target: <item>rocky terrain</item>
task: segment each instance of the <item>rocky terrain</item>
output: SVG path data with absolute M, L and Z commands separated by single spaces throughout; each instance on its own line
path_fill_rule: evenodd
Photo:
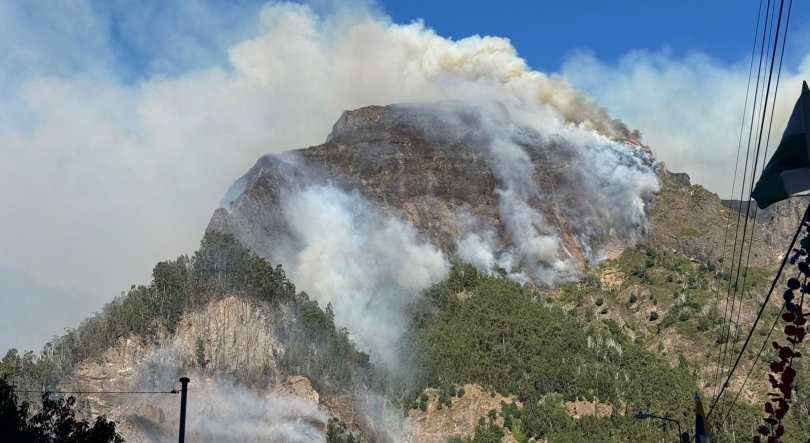
M 504 105 L 451 103 L 374 106 L 343 112 L 323 145 L 262 157 L 247 174 L 235 182 L 208 225 L 208 232 L 231 234 L 245 247 L 274 264 L 282 263 L 296 286 L 335 312 L 335 323 L 380 361 L 390 362 L 385 351 L 404 330 L 404 311 L 426 289 L 446 276 L 450 261 L 470 262 L 482 272 L 511 279 L 551 297 L 571 315 L 599 319 L 601 328 L 613 321 L 622 337 L 662 353 L 675 368 L 681 356 L 697 367 L 704 358 L 701 342 L 676 327 L 661 330 L 666 312 L 683 312 L 687 290 L 663 297 L 651 287 L 657 280 L 687 289 L 686 277 L 648 258 L 653 274 L 644 284 L 627 261 L 617 261 L 622 252 L 640 245 L 702 268 L 724 269 L 724 259 L 742 252 L 732 247 L 738 228 L 747 223 L 752 236 L 742 253 L 751 266 L 768 269 L 780 260 L 805 207 L 802 200 L 783 202 L 751 218 L 738 203 L 726 202 L 690 180 L 686 173 L 674 173 L 634 142 L 613 140 L 580 128 L 548 133 L 516 121 Z M 279 361 L 286 351 L 284 329 L 300 320 L 287 305 L 246 299 L 230 294 L 184 312 L 174 332 L 162 331 L 149 344 L 135 336 L 122 337 L 99 358 L 82 360 L 58 386 L 64 391 L 145 390 L 171 391 L 180 375 L 190 376 L 188 441 L 216 441 L 232 435 L 235 422 L 244 441 L 322 441 L 329 418 L 339 419 L 366 442 L 441 443 L 454 436 L 472 437 L 481 418 L 515 399 L 478 384 L 463 384 L 465 395 L 454 399 L 452 407 L 439 408 L 439 390 L 426 389 L 426 408 L 405 410 L 358 382 L 337 388 L 325 377 L 315 380 L 281 368 Z M 180 399 L 171 393 L 129 397 L 82 393 L 79 400 L 86 413 L 107 415 L 119 421 L 122 434 L 131 442 L 173 441 Z M 625 416 L 625 406 L 582 398 L 567 399 L 563 405 L 571 418 Z M 590 276 L 598 268 L 596 282 L 582 290 L 553 288 Z M 705 388 L 711 386 L 712 365 L 693 372 Z M 358 244 L 330 241 L 348 231 L 356 238 L 372 238 Z M 720 291 L 714 280 L 697 288 L 701 296 Z M 307 262 L 328 261 L 308 274 Z M 517 441 L 508 429 L 502 441 Z M 745 398 L 754 402 L 758 391 L 749 391 Z M 321 225 L 304 226 L 320 216 Z M 348 272 L 362 282 L 342 278 Z M 468 295 L 461 290 L 456 294 L 462 302 Z M 318 242 L 330 247 L 312 250 Z M 753 310 L 756 297 L 745 304 Z M 494 421 L 503 427 L 503 415 Z
M 379 106 L 344 112 L 323 145 L 263 158 L 229 192 L 229 196 L 239 195 L 214 214 L 208 229 L 233 233 L 243 243 L 272 261 L 284 261 L 286 251 L 297 247 L 283 214 L 282 199 L 292 189 L 327 183 L 335 184 L 347 192 L 357 192 L 377 210 L 402 216 L 429 242 L 447 255 L 454 255 L 458 241 L 469 231 L 496 233 L 495 243 L 504 250 L 512 248 L 517 236 L 501 219 L 501 191 L 512 186 L 501 179 L 493 163 L 504 162 L 491 148 L 494 135 L 485 129 L 493 118 L 502 119 L 497 124 L 513 126 L 505 109 L 497 108 L 493 117 L 475 107 L 455 103 Z M 513 129 L 509 135 L 525 152 L 532 167 L 530 179 L 540 192 L 530 192 L 525 201 L 546 221 L 545 229 L 560 235 L 561 247 L 580 269 L 601 256 L 594 250 L 615 251 L 643 236 L 643 219 L 635 208 L 620 207 L 629 204 L 643 206 L 645 199 L 651 198 L 655 183 L 644 183 L 649 189 L 631 190 L 638 201 L 623 201 L 616 207 L 603 203 L 582 169 L 589 165 L 588 152 L 560 137 L 548 136 Z M 614 160 L 642 173 L 650 167 L 640 150 L 628 149 L 624 152 L 616 152 Z

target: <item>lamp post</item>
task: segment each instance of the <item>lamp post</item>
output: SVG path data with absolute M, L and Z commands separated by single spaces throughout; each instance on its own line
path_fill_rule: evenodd
M 680 424 L 677 420 L 664 417 L 658 416 L 648 413 L 639 412 L 633 416 L 635 419 L 642 420 L 652 418 L 673 422 L 677 424 L 680 441 L 680 443 L 689 443 L 690 439 L 688 433 L 682 433 Z

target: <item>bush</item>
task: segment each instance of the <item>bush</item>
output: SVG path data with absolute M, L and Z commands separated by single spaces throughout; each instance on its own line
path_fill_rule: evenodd
M 600 311 L 600 314 L 604 315 L 608 313 L 608 309 L 606 307 L 604 308 Z
M 685 312 L 681 312 L 678 317 L 678 320 L 682 322 L 688 321 L 690 318 L 690 316 L 688 312 L 684 311 Z
M 604 299 L 602 297 L 598 297 L 596 301 L 596 306 L 602 306 L 604 302 Z
M 462 387 L 459 387 L 458 392 L 457 390 L 458 396 L 457 394 L 458 398 L 462 398 L 464 396 L 465 392 L 465 391 L 462 385 Z
M 637 302 L 637 296 L 634 294 L 633 293 L 630 297 L 629 301 L 632 305 L 633 304 Z
M 650 314 L 649 319 L 650 321 L 654 321 L 658 319 L 659 317 L 657 311 L 652 311 Z

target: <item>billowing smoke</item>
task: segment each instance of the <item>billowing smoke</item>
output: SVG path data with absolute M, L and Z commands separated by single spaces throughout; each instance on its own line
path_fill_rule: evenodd
M 347 328 L 362 349 L 370 351 L 375 360 L 394 364 L 396 341 L 406 329 L 405 309 L 422 291 L 446 276 L 450 254 L 486 272 L 505 272 L 512 280 L 546 287 L 578 278 L 583 268 L 603 261 L 610 246 L 619 249 L 633 244 L 645 233 L 647 202 L 659 188 L 654 161 L 637 146 L 616 142 L 582 125 L 574 126 L 553 117 L 543 105 L 514 98 L 512 102 L 466 101 L 396 104 L 378 118 L 411 128 L 410 135 L 423 134 L 427 143 L 439 150 L 462 146 L 473 153 L 484 153 L 495 188 L 480 190 L 497 198 L 497 218 L 480 219 L 464 204 L 454 212 L 444 227 L 455 233 L 455 249 L 439 249 L 427 234 L 414 228 L 400 209 L 384 201 L 403 197 L 395 191 L 371 203 L 351 184 L 370 179 L 315 160 L 322 154 L 287 153 L 261 158 L 254 168 L 232 186 L 229 195 L 247 187 L 248 191 L 236 199 L 233 208 L 237 236 L 271 261 L 282 263 L 294 283 L 324 307 L 331 302 L 338 326 Z M 342 117 L 330 137 L 346 149 L 346 156 L 361 155 L 370 162 L 390 149 L 387 132 L 376 132 L 389 123 L 364 125 L 363 119 L 375 120 L 372 114 L 359 113 L 357 117 Z M 381 173 L 391 172 L 380 162 Z
M 3 34 L 10 42 L 43 26 L 48 29 L 9 51 L 0 68 L 15 74 L 0 78 L 0 142 L 4 161 L 0 163 L 0 199 L 16 210 L 0 213 L 0 261 L 26 270 L 41 281 L 113 296 L 134 282 L 147 280 L 153 263 L 193 250 L 224 189 L 261 155 L 321 143 L 341 111 L 374 104 L 455 99 L 520 99 L 538 106 L 555 119 L 592 128 L 610 136 L 635 137 L 627 128 L 563 79 L 531 70 L 506 38 L 474 36 L 455 41 L 440 36 L 421 22 L 397 25 L 368 6 L 336 4 L 328 15 L 318 15 L 307 5 L 273 2 L 255 10 L 202 1 L 172 9 L 168 19 L 161 8 L 97 8 L 82 0 L 72 10 L 59 12 L 26 2 L 3 6 Z M 122 48 L 138 48 L 138 58 L 154 61 L 134 74 L 125 63 L 134 59 L 117 53 Z M 127 23 L 113 35 L 106 23 L 119 21 Z M 150 29 L 145 35 L 133 35 L 132 29 Z
M 456 255 L 485 272 L 492 272 L 496 266 L 504 269 L 513 280 L 541 285 L 552 285 L 577 278 L 583 266 L 597 264 L 606 257 L 604 249 L 611 240 L 616 248 L 632 244 L 642 236 L 646 225 L 646 204 L 659 187 L 653 159 L 631 144 L 615 141 L 583 125 L 572 126 L 551 116 L 541 105 L 514 97 L 511 101 L 469 103 L 475 115 L 475 129 L 482 131 L 480 146 L 471 147 L 488 153 L 490 170 L 499 183 L 497 190 L 500 227 L 487 225 L 478 220 L 464 207 L 455 217 L 465 235 L 457 241 Z M 460 133 L 471 111 L 454 104 L 422 105 L 424 113 L 437 113 L 449 126 L 446 131 Z M 564 225 L 570 238 L 567 242 L 559 228 Z M 495 232 L 502 228 L 506 233 L 505 238 Z M 538 178 L 538 171 L 551 175 Z
M 236 443 L 262 442 L 311 443 L 324 441 L 324 430 L 328 417 L 315 402 L 306 400 L 291 393 L 278 390 L 260 390 L 252 389 L 230 376 L 222 373 L 204 375 L 189 368 L 177 343 L 154 347 L 145 360 L 137 364 L 133 382 L 136 389 L 145 390 L 167 390 L 173 386 L 179 390 L 178 378 L 182 375 L 189 375 L 192 380 L 188 389 L 187 440 L 203 443 L 217 443 L 225 441 Z M 164 443 L 176 441 L 176 436 L 173 432 L 168 435 L 164 431 L 177 429 L 179 413 L 179 399 L 175 396 L 159 396 L 151 399 L 125 403 L 118 414 L 138 426 L 136 441 L 145 440 Z
M 667 50 L 657 51 L 632 51 L 614 62 L 598 59 L 595 53 L 583 52 L 570 57 L 563 66 L 562 73 L 575 84 L 586 89 L 614 113 L 621 115 L 634 126 L 644 128 L 645 143 L 651 146 L 658 159 L 665 162 L 671 171 L 688 172 L 693 181 L 726 198 L 740 198 L 740 180 L 738 176 L 735 195 L 731 195 L 735 166 L 731 162 L 737 155 L 741 125 L 743 129 L 743 155 L 751 121 L 756 71 L 753 75 L 750 94 L 745 111 L 750 55 L 742 56 L 734 63 L 723 62 L 698 51 L 691 51 L 681 56 Z M 810 61 L 806 39 L 789 37 L 787 56 L 781 72 L 774 113 L 769 152 L 773 153 L 801 89 L 802 81 L 810 78 Z M 761 98 L 757 103 L 756 122 L 761 116 Z M 741 172 L 745 160 L 742 154 L 738 164 Z M 795 58 L 795 63 L 789 62 L 791 53 Z M 775 107 L 769 102 L 768 113 Z M 760 83 L 760 95 L 765 87 Z
M 372 357 L 381 357 L 384 361 L 393 362 L 396 342 L 405 330 L 404 309 L 426 288 L 442 279 L 448 270 L 448 264 L 444 256 L 429 243 L 418 240 L 416 232 L 409 224 L 394 217 L 381 215 L 357 193 L 347 193 L 334 186 L 315 185 L 301 190 L 288 192 L 284 197 L 282 207 L 286 219 L 302 249 L 284 263 L 296 285 L 322 303 L 322 308 L 328 303 L 333 304 L 338 325 L 347 327 L 361 347 L 372 352 Z

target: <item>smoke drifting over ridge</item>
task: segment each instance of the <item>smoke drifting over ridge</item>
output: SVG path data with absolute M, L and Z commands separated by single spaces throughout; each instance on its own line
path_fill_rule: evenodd
M 0 216 L 0 261 L 28 270 L 39 280 L 106 294 L 116 294 L 133 282 L 145 280 L 154 262 L 193 250 L 209 215 L 227 185 L 262 154 L 320 142 L 340 112 L 371 104 L 456 99 L 517 97 L 539 104 L 561 121 L 580 122 L 612 136 L 629 136 L 629 130 L 564 81 L 530 69 L 505 38 L 476 36 L 456 41 L 440 37 L 421 23 L 399 25 L 364 7 L 338 7 L 332 16 L 317 16 L 308 6 L 278 2 L 262 8 L 252 37 L 230 46 L 226 63 L 200 69 L 199 63 L 187 63 L 191 70 L 179 69 L 133 83 L 118 77 L 114 57 L 78 63 L 117 44 L 106 37 L 99 17 L 77 19 L 72 13 L 47 18 L 60 21 L 56 29 L 80 30 L 90 52 L 80 53 L 85 46 L 70 46 L 57 53 L 49 41 L 35 41 L 34 50 L 54 59 L 52 64 L 31 61 L 19 53 L 10 59 L 16 75 L 2 79 L 0 116 L 0 135 L 6 161 L 0 167 L 2 199 L 17 211 Z M 14 6 L 8 9 L 13 27 L 33 26 L 32 13 Z M 209 9 L 204 16 L 213 33 L 228 33 L 212 23 Z M 26 183 L 25 193 L 13 191 L 19 183 Z M 56 64 L 60 57 L 70 57 L 71 63 Z M 94 14 L 89 6 L 83 13 Z
M 540 104 L 515 99 L 509 103 L 467 101 L 400 104 L 345 113 L 335 125 L 327 143 L 309 150 L 264 157 L 229 189 L 227 199 L 231 214 L 219 213 L 212 222 L 212 229 L 224 229 L 273 262 L 283 264 L 293 282 L 323 306 L 331 302 L 338 326 L 347 328 L 361 348 L 383 361 L 395 364 L 395 344 L 406 329 L 405 309 L 425 289 L 445 277 L 452 257 L 471 263 L 484 272 L 493 273 L 497 264 L 514 280 L 546 287 L 578 278 L 583 268 L 603 261 L 609 247 L 620 248 L 634 244 L 645 232 L 646 203 L 659 188 L 654 163 L 640 148 L 611 140 L 582 125 L 574 126 L 549 117 Z M 466 172 L 489 175 L 492 187 L 469 189 L 437 187 L 419 188 L 421 179 L 394 178 L 396 174 L 417 174 L 420 160 L 445 156 L 456 180 Z M 434 198 L 436 207 L 461 202 L 448 217 L 432 218 L 427 222 L 445 232 L 454 232 L 450 248 L 420 227 L 415 227 L 404 207 L 418 204 L 413 198 Z M 498 216 L 474 216 L 468 205 L 490 194 Z M 469 170 L 469 154 L 483 159 L 484 164 Z M 379 183 L 372 176 L 389 177 Z M 392 205 L 387 201 L 407 201 Z
M 318 405 L 289 393 L 285 393 L 270 389 L 255 390 L 243 385 L 244 381 L 222 372 L 205 374 L 194 371 L 189 374 L 188 364 L 184 365 L 182 352 L 176 342 L 162 346 L 156 346 L 145 352 L 146 358 L 137 365 L 133 379 L 134 385 L 139 390 L 157 390 L 176 385 L 179 375 L 188 375 L 192 380 L 188 391 L 187 440 L 205 443 L 231 442 L 236 443 L 268 442 L 307 443 L 324 442 L 324 429 L 329 417 Z M 178 428 L 179 401 L 173 397 L 154 400 L 136 399 L 119 407 L 124 411 L 118 412 L 128 422 L 141 423 L 135 428 L 141 433 L 135 441 L 170 443 L 176 441 L 176 434 L 165 432 L 170 429 L 174 431 Z M 159 408 L 161 412 L 159 423 L 149 423 L 149 419 L 138 417 L 142 413 Z
M 346 326 L 363 348 L 387 362 L 395 362 L 395 344 L 405 330 L 407 320 L 403 314 L 408 305 L 427 287 L 441 280 L 447 272 L 448 264 L 444 256 L 430 244 L 417 240 L 416 231 L 407 223 L 392 217 L 383 217 L 356 193 L 348 194 L 336 187 L 315 185 L 286 196 L 283 200 L 284 215 L 296 238 L 303 245 L 303 249 L 287 261 L 291 280 L 325 306 L 328 302 L 334 304 L 336 319 L 342 326 Z

